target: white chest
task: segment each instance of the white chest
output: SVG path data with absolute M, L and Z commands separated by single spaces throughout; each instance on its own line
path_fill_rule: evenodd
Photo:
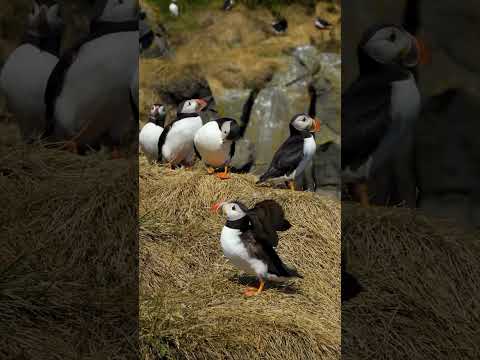
M 410 74 L 409 78 L 405 80 L 394 82 L 392 83 L 391 104 L 391 116 L 394 121 L 401 120 L 409 121 L 417 118 L 420 110 L 420 106 L 421 98 L 414 77 Z
M 142 150 L 145 154 L 148 160 L 151 161 L 157 160 L 158 156 L 158 141 L 163 131 L 163 128 L 159 126 L 152 123 L 147 123 L 142 129 L 139 135 L 139 144 Z
M 305 158 L 308 158 L 308 160 L 312 159 L 316 152 L 316 144 L 315 140 L 312 135 L 312 137 L 304 138 L 304 145 L 303 149 Z
M 194 137 L 196 133 L 202 126 L 202 120 L 200 116 L 192 118 L 185 118 L 174 123 L 171 128 L 166 137 L 162 152 L 163 157 L 168 161 L 173 162 L 180 162 L 190 155 L 194 152 L 193 145 Z
M 169 6 L 169 10 L 172 15 L 174 16 L 178 16 L 179 14 L 179 10 L 177 5 L 173 3 L 172 2 Z
M 225 165 L 230 159 L 230 153 L 231 141 L 223 140 L 221 132 L 216 122 L 209 122 L 202 127 L 196 134 L 194 140 L 195 145 L 204 162 L 209 165 L 217 167 Z
M 221 235 L 221 239 L 220 239 L 223 252 L 225 257 L 231 261 L 235 266 L 246 272 L 251 273 L 255 272 L 251 264 L 251 259 L 249 258 L 247 250 L 240 238 L 241 230 L 234 229 L 224 226 Z

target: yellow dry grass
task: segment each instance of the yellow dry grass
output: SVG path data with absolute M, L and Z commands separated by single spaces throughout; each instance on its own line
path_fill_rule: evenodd
M 140 235 L 141 339 L 143 354 L 148 359 L 158 358 L 162 352 L 174 358 L 209 359 L 339 359 L 340 352 L 340 202 L 309 193 L 254 186 L 255 176 L 234 174 L 231 180 L 221 181 L 205 173 L 204 169 L 172 171 L 149 165 L 141 157 L 140 172 Z M 305 278 L 283 286 L 273 286 L 257 297 L 246 299 L 241 291 L 255 280 L 245 276 L 227 262 L 222 253 L 219 241 L 220 233 L 225 220 L 222 216 L 210 213 L 209 209 L 213 202 L 223 198 L 241 200 L 250 206 L 263 199 L 276 199 L 283 207 L 293 228 L 280 235 L 279 253 L 286 263 L 297 267 Z
M 480 352 L 480 344 L 478 340 L 478 310 L 480 306 L 480 270 L 478 264 L 480 253 L 480 232 L 461 228 L 451 221 L 427 218 L 418 211 L 394 208 L 379 208 L 363 209 L 357 206 L 342 204 L 342 243 L 346 256 L 348 270 L 358 278 L 365 290 L 357 297 L 342 306 L 342 358 L 356 360 L 371 358 L 378 359 L 478 359 Z

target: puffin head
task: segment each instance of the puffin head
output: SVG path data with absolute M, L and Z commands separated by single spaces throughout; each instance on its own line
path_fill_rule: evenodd
M 217 203 L 212 206 L 212 211 L 217 212 L 221 209 L 226 216 L 228 221 L 234 221 L 239 220 L 243 218 L 247 215 L 248 209 L 245 205 L 238 201 L 226 202 L 227 201 L 222 201 Z
M 368 29 L 364 34 L 357 49 L 360 67 L 360 70 L 366 71 L 370 68 L 381 65 L 399 65 L 403 67 L 414 67 L 420 64 L 424 64 L 429 62 L 429 54 L 427 48 L 421 41 L 399 26 L 393 25 L 377 25 Z
M 221 133 L 222 140 L 230 140 L 234 141 L 239 139 L 241 136 L 241 129 L 236 120 L 229 118 L 222 118 L 217 120 L 218 122 Z
M 165 119 L 166 115 L 166 108 L 165 106 L 161 104 L 157 103 L 153 104 L 150 110 L 150 119 L 154 120 L 154 123 L 157 125 L 163 126 L 163 123 Z
M 321 121 L 313 118 L 306 114 L 296 114 L 290 122 L 290 127 L 291 131 L 298 132 L 304 132 L 306 131 L 314 133 L 319 131 L 321 127 Z
M 185 101 L 184 101 L 179 105 L 178 109 L 178 113 L 181 114 L 193 114 L 198 113 L 204 109 L 209 104 L 203 99 L 190 99 Z

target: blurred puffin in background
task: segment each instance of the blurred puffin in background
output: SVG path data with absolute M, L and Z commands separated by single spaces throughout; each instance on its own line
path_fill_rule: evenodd
M 367 184 L 368 179 L 387 163 L 401 147 L 408 143 L 413 136 L 414 124 L 419 115 L 421 104 L 420 96 L 415 79 L 410 70 L 418 65 L 429 62 L 429 54 L 424 44 L 401 27 L 394 25 L 376 25 L 367 30 L 359 44 L 357 50 L 360 75 L 356 80 L 342 95 L 342 179 L 344 183 L 353 184 L 355 195 L 363 206 L 369 206 L 369 198 Z

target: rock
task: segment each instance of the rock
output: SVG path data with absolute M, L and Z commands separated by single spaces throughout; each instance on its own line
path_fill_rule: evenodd
M 468 91 L 451 89 L 429 100 L 418 124 L 416 144 L 419 193 L 419 206 L 431 215 L 453 218 L 462 223 L 470 224 L 480 228 L 480 140 L 478 136 L 480 125 L 478 121 L 478 115 L 480 111 L 480 95 Z

